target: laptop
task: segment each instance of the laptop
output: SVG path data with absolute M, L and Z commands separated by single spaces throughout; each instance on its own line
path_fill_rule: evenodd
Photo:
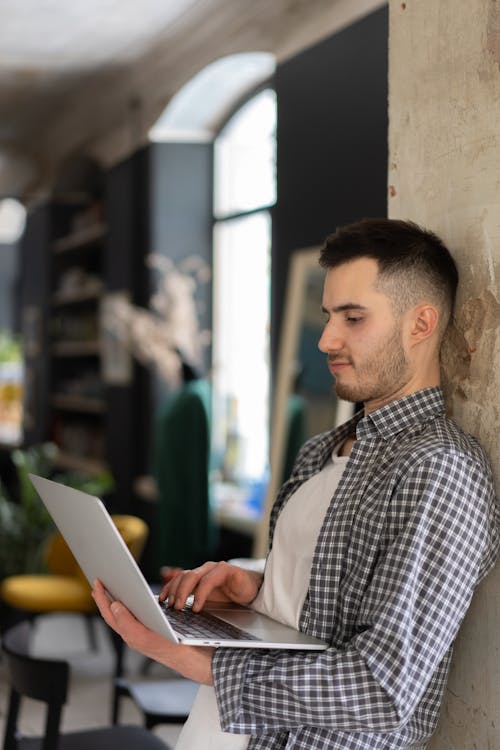
M 176 610 L 159 601 L 148 584 L 101 500 L 91 495 L 30 473 L 30 478 L 42 500 L 91 585 L 97 577 L 102 582 L 110 598 L 121 601 L 143 624 L 171 641 L 181 644 L 197 646 L 313 650 L 324 650 L 329 646 L 326 642 L 300 632 L 252 610 L 233 603 L 210 602 L 197 614 L 188 609 Z

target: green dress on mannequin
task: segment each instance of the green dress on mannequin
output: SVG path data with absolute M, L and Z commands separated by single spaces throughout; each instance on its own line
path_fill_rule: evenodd
M 184 383 L 167 399 L 158 416 L 156 427 L 154 470 L 159 496 L 158 521 L 156 551 L 157 570 L 164 565 L 191 568 L 209 559 L 213 551 L 215 532 L 210 511 L 209 467 L 210 459 L 210 387 L 206 379 L 198 378 L 188 365 L 184 370 Z

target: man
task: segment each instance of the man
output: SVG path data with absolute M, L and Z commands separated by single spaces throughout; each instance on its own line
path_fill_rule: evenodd
M 489 464 L 477 442 L 446 418 L 440 384 L 440 345 L 452 312 L 458 277 L 452 257 L 438 237 L 406 221 L 366 220 L 340 229 L 327 240 L 319 258 L 326 271 L 322 306 L 327 320 L 318 346 L 326 355 L 339 397 L 364 404 L 364 410 L 340 427 L 310 440 L 300 452 L 291 476 L 279 493 L 271 516 L 270 549 L 264 577 L 221 563 L 207 563 L 194 571 L 185 571 L 167 584 L 162 595 L 179 608 L 193 592 L 197 610 L 207 598 L 223 598 L 256 606 L 332 644 L 322 653 L 226 649 L 206 650 L 173 645 L 142 627 L 120 603 L 109 605 L 99 583 L 94 594 L 106 621 L 134 648 L 204 684 L 214 686 L 216 702 L 201 716 L 216 712 L 224 736 L 236 739 L 226 747 L 358 750 L 425 747 L 436 726 L 454 640 L 478 582 L 493 566 L 499 545 L 500 524 Z

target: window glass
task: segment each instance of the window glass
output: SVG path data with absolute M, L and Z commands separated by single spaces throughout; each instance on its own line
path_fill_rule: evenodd
M 216 224 L 214 235 L 214 339 L 213 343 L 214 423 L 213 446 L 225 480 L 243 482 L 259 479 L 265 474 L 268 462 L 269 386 L 269 339 L 270 251 L 271 224 L 269 213 L 265 211 Z
M 226 492 L 234 513 L 247 517 L 249 512 L 256 517 L 261 514 L 268 479 L 270 403 L 270 341 L 271 217 L 269 210 L 276 200 L 275 163 L 276 98 L 273 90 L 264 90 L 241 107 L 223 129 L 214 144 L 214 211 L 213 316 L 213 404 L 212 433 L 213 465 L 218 473 L 217 494 L 222 502 Z M 239 497 L 237 512 L 233 501 Z
M 214 210 L 217 218 L 254 209 L 275 203 L 276 197 L 275 160 L 276 99 L 274 90 L 266 89 L 246 103 L 227 124 L 216 140 L 215 145 L 215 165 Z

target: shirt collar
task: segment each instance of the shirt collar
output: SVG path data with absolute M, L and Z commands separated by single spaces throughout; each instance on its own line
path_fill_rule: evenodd
M 392 402 L 362 417 L 357 426 L 356 435 L 358 439 L 371 436 L 378 436 L 383 439 L 391 439 L 401 432 L 414 428 L 431 420 L 445 413 L 443 393 L 441 387 L 434 387 L 424 389 Z

